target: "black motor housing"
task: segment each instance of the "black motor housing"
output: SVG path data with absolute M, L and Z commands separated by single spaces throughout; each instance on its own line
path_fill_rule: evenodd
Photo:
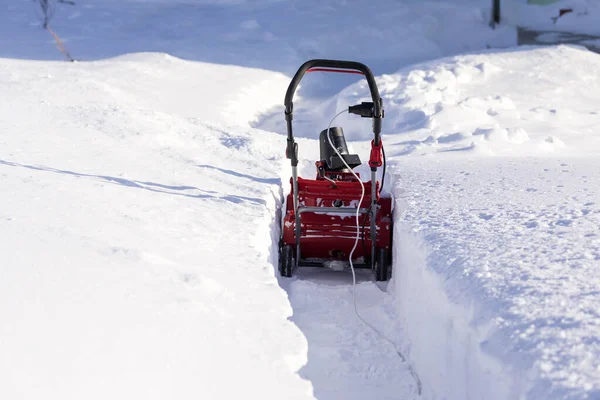
M 321 161 L 326 161 L 327 171 L 349 172 L 343 162 L 330 145 L 327 135 L 327 128 L 320 133 L 320 157 Z M 332 144 L 335 146 L 346 162 L 352 169 L 362 164 L 361 163 L 359 156 L 355 154 L 349 154 L 343 131 L 341 127 L 333 127 L 329 129 Z

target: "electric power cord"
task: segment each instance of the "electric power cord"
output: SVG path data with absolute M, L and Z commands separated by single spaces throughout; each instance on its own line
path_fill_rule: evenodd
M 394 349 L 396 353 L 404 363 L 408 363 L 409 370 L 416 382 L 418 395 L 420 396 L 422 392 L 422 384 L 416 372 L 406 358 L 403 353 L 399 351 L 393 341 L 364 319 L 360 314 L 357 307 L 356 284 L 356 277 L 352 259 L 353 254 L 357 246 L 360 239 L 360 230 L 361 226 L 359 218 L 360 212 L 360 206 L 364 200 L 365 192 L 364 184 L 358 176 L 348 164 L 333 144 L 331 139 L 330 128 L 336 118 L 349 110 L 345 109 L 334 116 L 331 120 L 327 129 L 327 137 L 330 145 L 347 168 L 354 176 L 361 186 L 361 196 L 357 208 L 355 216 L 356 218 L 356 235 L 355 242 L 349 257 L 349 262 L 352 274 L 353 283 L 352 284 L 354 312 L 361 321 L 378 335 L 382 339 L 388 342 Z

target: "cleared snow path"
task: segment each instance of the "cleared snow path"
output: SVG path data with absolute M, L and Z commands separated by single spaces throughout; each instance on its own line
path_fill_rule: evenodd
M 347 399 L 351 400 L 374 399 L 416 399 L 416 384 L 408 368 L 389 343 L 379 337 L 355 316 L 352 298 L 352 279 L 348 272 L 309 269 L 298 273 L 298 280 L 282 283 L 282 287 L 286 288 L 294 313 L 291 319 L 302 331 L 308 342 L 308 362 L 299 372 L 301 376 L 312 381 L 315 397 L 322 400 Z M 374 283 L 370 282 L 371 277 L 370 271 L 360 271 L 357 287 L 358 305 L 361 315 L 385 334 L 401 342 L 402 328 L 399 323 L 392 296 L 384 292 Z
M 383 334 L 392 340 L 396 348 L 363 323 L 355 314 L 352 290 L 352 276 L 350 270 L 334 271 L 324 268 L 299 268 L 293 278 L 279 278 L 281 287 L 287 291 L 294 314 L 290 318 L 300 329 L 308 341 L 308 362 L 299 372 L 300 376 L 311 381 L 315 397 L 321 400 L 347 399 L 351 400 L 378 399 L 419 399 L 417 382 L 411 372 L 409 364 L 401 360 L 396 351 L 407 354 L 408 350 L 392 294 L 386 291 L 390 286 L 386 283 L 375 283 L 370 270 L 356 270 L 357 281 L 356 292 L 358 309 L 362 317 Z M 299 139 L 299 175 L 306 178 L 314 178 L 316 172 L 314 163 L 319 154 L 318 142 L 310 139 Z M 289 161 L 285 159 L 282 177 L 284 194 L 289 192 L 289 179 L 291 172 Z M 359 151 L 365 159 L 368 149 L 365 143 L 350 143 L 359 147 Z M 356 169 L 364 176 L 368 176 L 368 167 L 364 164 Z M 286 139 L 280 135 L 282 143 Z

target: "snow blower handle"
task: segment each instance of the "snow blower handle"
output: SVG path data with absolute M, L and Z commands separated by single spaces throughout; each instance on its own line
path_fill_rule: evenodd
M 358 62 L 321 59 L 314 59 L 306 62 L 300 67 L 294 76 L 287 90 L 285 97 L 285 116 L 287 124 L 288 138 L 288 143 L 294 143 L 292 127 L 293 113 L 293 99 L 296 89 L 305 73 L 310 72 L 338 72 L 364 75 L 368 83 L 372 99 L 373 109 L 373 114 L 368 116 L 373 119 L 374 144 L 379 146 L 382 123 L 383 113 L 382 101 L 377 87 L 375 79 L 370 69 L 365 65 Z M 289 145 L 287 149 L 292 150 Z

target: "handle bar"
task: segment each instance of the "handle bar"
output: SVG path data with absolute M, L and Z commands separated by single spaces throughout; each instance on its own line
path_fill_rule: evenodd
M 336 68 L 340 70 L 348 70 L 346 71 L 334 71 L 337 72 L 357 73 L 354 71 L 359 71 L 364 75 L 367 80 L 374 106 L 374 119 L 380 119 L 382 116 L 382 105 L 381 100 L 374 76 L 369 68 L 360 62 L 321 59 L 314 59 L 306 62 L 299 68 L 289 85 L 285 96 L 285 100 L 284 104 L 286 108 L 285 113 L 291 115 L 293 112 L 293 98 L 297 87 L 306 72 L 314 68 L 317 71 L 328 71 L 327 68 Z M 374 133 L 378 136 L 381 130 L 381 123 L 379 120 L 379 131 Z M 376 128 L 374 124 L 374 129 Z
M 287 141 L 286 154 L 287 158 L 291 160 L 292 167 L 295 168 L 298 163 L 298 146 L 294 139 L 293 134 L 292 122 L 293 118 L 293 98 L 298 85 L 306 72 L 315 72 L 319 71 L 332 72 L 344 72 L 364 75 L 368 83 L 373 103 L 373 112 L 372 117 L 373 121 L 374 145 L 379 149 L 381 144 L 380 137 L 383 114 L 382 101 L 376 83 L 375 79 L 370 69 L 365 65 L 358 62 L 321 59 L 314 59 L 306 62 L 299 68 L 289 85 L 285 97 L 285 116 L 287 128 Z

